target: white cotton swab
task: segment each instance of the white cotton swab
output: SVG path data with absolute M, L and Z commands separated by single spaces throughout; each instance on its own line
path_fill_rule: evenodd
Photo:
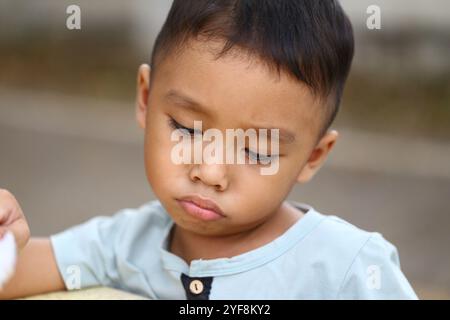
M 13 274 L 15 267 L 17 256 L 17 252 L 15 240 L 13 235 L 11 232 L 7 232 L 0 241 L 0 291 L 6 282 Z

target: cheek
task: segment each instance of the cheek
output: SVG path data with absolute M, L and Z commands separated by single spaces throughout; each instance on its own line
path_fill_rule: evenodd
M 156 115 L 151 119 L 153 120 L 148 123 L 145 136 L 145 164 L 148 181 L 156 193 L 158 188 L 164 187 L 165 185 L 170 183 L 170 175 L 176 170 L 175 165 L 171 163 L 170 156 L 172 145 L 170 139 L 170 130 L 167 125 L 165 126 L 164 119 Z
M 237 181 L 239 187 L 235 190 L 240 194 L 240 198 L 246 200 L 242 202 L 246 204 L 246 211 L 258 213 L 269 212 L 277 208 L 281 204 L 288 194 L 292 186 L 292 174 L 283 167 L 283 163 L 281 161 L 278 173 L 274 175 L 261 175 L 258 166 L 252 168 L 245 166 L 234 176 L 239 177 Z
M 280 173 L 272 176 L 267 176 L 259 175 L 254 180 L 254 185 L 252 189 L 256 191 L 258 195 L 263 202 L 268 201 L 280 202 L 284 199 L 285 195 L 289 192 L 290 186 L 288 178 L 284 176 Z

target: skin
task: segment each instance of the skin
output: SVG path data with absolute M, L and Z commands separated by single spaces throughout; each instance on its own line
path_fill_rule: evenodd
M 137 83 L 137 103 L 136 114 L 138 123 L 145 132 L 145 164 L 148 181 L 157 197 L 175 222 L 176 226 L 172 231 L 170 250 L 189 263 L 195 259 L 209 259 L 234 256 L 256 248 L 273 240 L 285 232 L 304 214 L 284 201 L 294 184 L 307 182 L 317 173 L 336 141 L 338 133 L 333 130 L 328 132 L 316 143 L 320 131 L 322 103 L 302 84 L 283 74 L 278 77 L 263 64 L 243 58 L 239 53 L 214 60 L 215 44 L 191 41 L 181 54 L 167 56 L 157 64 L 153 76 L 148 65 L 140 65 Z M 260 175 L 259 165 L 241 164 L 174 164 L 170 159 L 170 153 L 176 142 L 170 140 L 171 133 L 174 129 L 167 124 L 171 117 L 185 127 L 192 128 L 194 120 L 202 120 L 203 129 L 216 128 L 220 130 L 240 128 L 282 128 L 295 135 L 295 140 L 288 143 L 280 143 L 279 171 L 274 175 Z M 186 214 L 175 199 L 193 194 L 213 199 L 227 216 L 216 221 L 204 221 Z M 181 99 L 167 99 L 166 95 L 172 89 L 202 105 L 202 111 Z
M 158 63 L 153 72 L 146 63 L 139 67 L 137 81 L 136 114 L 138 124 L 145 132 L 145 167 L 149 185 L 175 222 L 175 226 L 171 232 L 170 250 L 189 263 L 195 259 L 210 259 L 235 256 L 256 248 L 277 238 L 302 217 L 304 214 L 284 201 L 295 183 L 304 184 L 311 180 L 321 167 L 338 138 L 338 132 L 331 130 L 318 140 L 321 122 L 322 102 L 314 97 L 308 88 L 284 74 L 274 74 L 262 63 L 255 59 L 247 59 L 237 51 L 232 55 L 214 61 L 213 54 L 217 43 L 191 42 L 180 54 L 167 56 Z M 260 165 L 250 164 L 188 164 L 176 165 L 170 161 L 170 152 L 175 143 L 169 139 L 173 129 L 167 124 L 170 116 L 185 127 L 193 127 L 193 120 L 202 120 L 204 129 L 215 128 L 220 130 L 242 128 L 282 128 L 295 135 L 295 140 L 288 143 L 281 143 L 278 174 L 266 176 L 260 174 Z M 0 299 L 20 297 L 66 289 L 58 268 L 49 238 L 31 238 L 27 222 L 18 202 L 10 192 L 0 189 L 0 239 L 7 230 L 12 231 L 18 244 L 19 253 L 15 274 L 0 292 Z M 223 219 L 207 222 L 187 215 L 175 199 L 194 194 L 213 199 L 226 215 Z M 165 96 L 169 90 L 176 90 L 201 103 L 202 111 L 181 99 L 167 100 Z
M 58 270 L 55 258 L 49 238 L 33 238 L 30 240 L 30 231 L 26 219 L 18 202 L 14 196 L 7 190 L 0 189 L 0 240 L 6 231 L 11 231 L 14 235 L 18 249 L 18 258 L 15 273 L 8 283 L 0 291 L 0 299 L 9 299 L 38 294 L 47 292 L 64 290 L 65 288 L 63 280 Z

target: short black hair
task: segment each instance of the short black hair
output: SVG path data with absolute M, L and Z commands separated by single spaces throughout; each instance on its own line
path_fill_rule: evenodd
M 166 56 L 175 48 L 182 49 L 189 39 L 225 40 L 225 44 L 217 56 L 218 59 L 234 47 L 257 57 L 279 73 L 281 70 L 308 86 L 314 94 L 327 99 L 331 97 L 331 103 L 326 103 L 327 107 L 320 136 L 324 134 L 334 120 L 338 111 L 344 87 L 351 65 L 354 53 L 354 37 L 351 23 L 337 0 L 174 0 L 165 22 L 155 41 L 151 57 L 151 65 L 153 70 L 160 57 Z

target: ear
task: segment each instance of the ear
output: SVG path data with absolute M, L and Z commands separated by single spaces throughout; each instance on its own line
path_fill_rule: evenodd
M 329 153 L 335 144 L 339 134 L 335 129 L 326 133 L 319 142 L 311 153 L 310 157 L 297 178 L 297 182 L 301 183 L 305 183 L 311 180 L 313 176 L 317 173 L 329 154 Z
M 143 64 L 138 68 L 137 82 L 136 105 L 136 119 L 139 126 L 143 129 L 145 129 L 146 123 L 146 117 L 148 106 L 149 87 L 150 81 L 150 72 L 151 72 L 149 64 Z

